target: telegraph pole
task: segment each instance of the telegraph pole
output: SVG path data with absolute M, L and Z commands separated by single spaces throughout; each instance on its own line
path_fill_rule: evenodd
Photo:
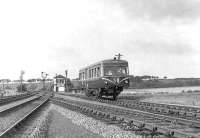
M 67 83 L 68 78 L 67 80 L 68 72 L 68 70 L 65 70 L 66 79 L 65 80 L 65 91 L 68 92 L 69 92 L 69 87 Z
M 2 80 L 3 90 L 1 94 L 3 96 L 5 93 L 4 80 L 3 78 Z
M 5 92 L 4 81 L 5 80 L 2 80 L 3 86 L 3 92 Z
M 20 73 L 20 83 L 21 93 L 23 89 L 22 88 L 23 75 L 25 74 L 25 71 L 22 70 Z
M 41 72 L 41 75 L 43 83 L 43 90 L 45 90 L 45 79 L 47 78 L 48 74 L 44 72 Z

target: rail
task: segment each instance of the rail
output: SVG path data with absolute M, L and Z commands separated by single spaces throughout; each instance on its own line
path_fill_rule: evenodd
M 0 138 L 6 137 L 9 133 L 10 132 L 19 124 L 21 123 L 33 113 L 38 109 L 49 100 L 49 97 L 48 97 L 37 106 L 23 117 L 8 128 L 4 131 L 5 132 L 0 133 Z
M 176 117 L 172 117 L 167 115 L 161 115 L 148 112 L 139 110 L 132 109 L 124 107 L 122 107 L 115 105 L 110 106 L 109 104 L 109 106 L 113 108 L 117 108 L 121 110 L 127 111 L 136 112 L 141 115 L 151 116 L 152 118 L 161 120 L 163 119 L 170 122 L 176 121 L 180 123 L 187 124 L 188 126 L 191 125 L 195 124 L 196 125 L 199 127 L 200 126 L 200 122 L 198 121 L 189 120 Z M 137 125 L 135 126 L 141 126 L 141 124 L 145 124 L 145 128 L 152 130 L 153 131 L 156 127 L 156 131 L 166 134 L 166 133 L 170 133 L 174 135 L 175 137 L 186 138 L 190 137 L 193 138 L 198 138 L 199 136 L 200 135 L 192 134 L 187 134 L 181 131 L 167 128 L 165 127 L 160 126 L 156 126 L 151 123 L 148 123 L 144 121 L 134 119 L 130 119 Z M 62 98 L 56 101 L 61 103 Z M 130 120 L 129 118 L 125 118 L 126 120 Z M 102 104 L 100 103 L 95 103 L 98 104 Z M 69 99 L 66 101 L 70 101 Z M 79 102 L 81 101 L 77 101 L 75 102 Z M 89 102 L 90 104 L 92 103 L 90 102 Z M 72 98 L 71 100 L 73 101 Z M 82 102 L 83 104 L 83 101 Z

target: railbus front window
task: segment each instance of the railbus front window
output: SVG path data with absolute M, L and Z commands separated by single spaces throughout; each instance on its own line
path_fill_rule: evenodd
M 127 75 L 127 68 L 125 67 L 105 67 L 104 70 L 104 74 L 107 76 L 116 76 Z

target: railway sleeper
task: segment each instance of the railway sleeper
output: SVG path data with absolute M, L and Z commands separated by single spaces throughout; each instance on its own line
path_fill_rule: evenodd
M 167 111 L 167 112 L 168 115 L 172 115 L 181 114 L 176 111 L 171 109 L 170 109 Z
M 147 110 L 151 110 L 149 111 L 153 110 L 153 107 L 149 106 L 148 108 L 147 106 Z
M 137 125 L 131 120 L 127 120 L 123 122 L 122 125 L 123 129 L 127 131 L 136 131 L 136 129 L 138 129 Z
M 118 122 L 119 124 L 123 124 L 125 121 L 126 120 L 122 117 L 119 117 Z
M 188 114 L 187 112 L 187 117 L 189 117 L 194 118 L 192 117 L 197 118 L 197 114 L 195 113 L 193 113 L 189 112 Z
M 160 107 L 157 111 L 160 113 L 164 113 L 165 111 L 165 109 L 161 108 Z
M 174 138 L 174 131 L 169 131 L 164 134 L 167 138 Z
M 155 125 L 150 132 L 150 136 L 153 136 L 160 135 L 159 131 L 158 133 L 158 129 Z
M 145 109 L 145 106 L 144 105 L 140 105 L 139 108 L 144 109 Z
M 186 111 L 183 111 L 179 112 L 179 115 L 183 117 L 186 117 L 187 116 L 187 112 Z
M 162 113 L 164 114 L 168 114 L 168 109 L 162 109 Z
M 161 108 L 156 107 L 152 109 L 154 110 L 153 111 L 157 112 L 161 112 Z

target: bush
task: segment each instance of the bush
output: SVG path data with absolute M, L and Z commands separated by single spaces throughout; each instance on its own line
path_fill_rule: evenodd
M 23 92 L 27 91 L 27 87 L 26 84 L 22 84 L 22 88 L 21 89 L 21 84 L 17 86 L 17 91 L 19 92 Z

